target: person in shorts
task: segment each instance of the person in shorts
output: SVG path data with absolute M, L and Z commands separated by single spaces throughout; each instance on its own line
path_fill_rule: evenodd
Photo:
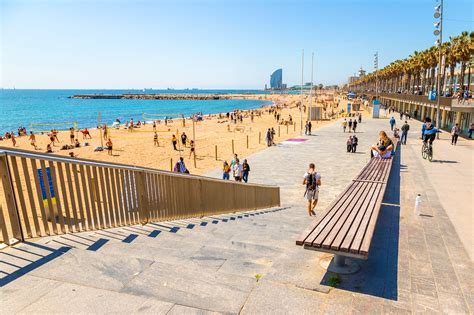
M 315 169 L 315 164 L 310 162 L 308 171 L 304 175 L 303 185 L 307 187 L 304 195 L 307 200 L 307 208 L 309 216 L 316 215 L 314 211 L 318 201 L 319 193 L 319 188 L 321 184 L 321 176 Z
M 240 165 L 239 159 L 236 159 L 236 161 L 232 168 L 233 172 L 233 174 L 235 181 L 240 182 L 242 181 L 243 168 L 241 163 Z

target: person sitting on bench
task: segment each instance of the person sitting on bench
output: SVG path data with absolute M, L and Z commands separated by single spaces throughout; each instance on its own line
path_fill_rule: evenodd
M 379 136 L 379 141 L 377 145 L 373 145 L 371 149 L 371 157 L 378 157 L 386 159 L 391 157 L 392 152 L 393 148 L 393 143 L 392 141 L 387 135 L 384 131 L 380 131 Z

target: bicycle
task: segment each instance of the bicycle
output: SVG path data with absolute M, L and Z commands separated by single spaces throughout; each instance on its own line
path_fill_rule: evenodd
M 433 156 L 433 148 L 432 144 L 431 144 L 427 141 L 428 142 L 423 142 L 422 151 L 422 155 L 423 159 L 427 159 L 431 162 L 432 162 Z

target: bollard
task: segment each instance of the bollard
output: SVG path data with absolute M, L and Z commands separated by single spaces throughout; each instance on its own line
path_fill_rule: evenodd
M 261 144 L 261 132 L 259 132 L 259 136 L 258 140 L 259 138 L 258 143 Z
M 232 138 L 232 154 L 235 154 L 234 145 L 234 141 Z
M 174 159 L 170 158 L 170 170 L 172 173 L 173 169 L 173 160 Z
M 247 140 L 246 138 L 247 142 L 247 150 L 249 147 L 249 137 L 247 134 Z
M 193 155 L 194 157 L 194 167 L 197 168 L 196 159 L 196 152 L 195 150 Z
M 218 158 L 217 149 L 217 145 L 215 145 L 215 159 L 217 162 Z
M 278 127 L 278 137 L 280 137 L 280 124 Z
M 286 131 L 288 135 L 288 130 L 289 128 L 287 124 L 286 127 Z

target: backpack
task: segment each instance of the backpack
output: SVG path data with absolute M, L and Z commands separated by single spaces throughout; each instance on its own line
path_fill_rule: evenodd
M 316 178 L 316 173 L 312 173 L 311 175 L 310 173 L 306 181 L 306 186 L 307 190 L 316 190 L 317 185 Z

